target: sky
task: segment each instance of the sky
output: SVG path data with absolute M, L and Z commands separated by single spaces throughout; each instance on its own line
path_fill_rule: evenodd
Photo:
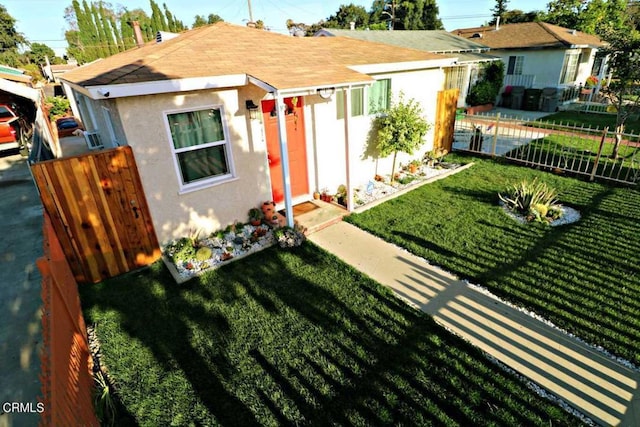
M 20 32 L 31 42 L 43 43 L 54 49 L 59 57 L 65 52 L 66 45 L 64 33 L 68 26 L 64 18 L 64 9 L 71 4 L 71 0 L 0 0 L 0 4 L 4 6 L 12 17 L 16 20 L 16 29 Z M 367 11 L 371 9 L 372 0 L 250 0 L 254 20 L 261 20 L 274 31 L 285 32 L 287 19 L 310 24 L 326 18 L 335 13 L 342 4 L 353 4 L 364 6 Z M 244 25 L 249 18 L 248 1 L 242 0 L 155 0 L 161 7 L 164 2 L 171 12 L 186 25 L 190 27 L 196 15 L 207 16 L 212 13 L 220 15 L 227 22 Z M 449 31 L 459 28 L 479 26 L 491 19 L 491 10 L 495 5 L 495 0 L 436 0 L 444 27 Z M 510 0 L 507 6 L 509 10 L 518 9 L 526 11 L 546 9 L 547 1 L 533 0 Z M 141 8 L 151 15 L 149 0 L 115 0 L 109 2 L 114 6 L 123 5 L 130 9 Z

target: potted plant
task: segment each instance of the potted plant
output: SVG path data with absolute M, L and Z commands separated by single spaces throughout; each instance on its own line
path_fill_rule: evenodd
M 261 208 L 264 216 L 266 218 L 270 218 L 273 214 L 275 211 L 275 203 L 272 201 L 267 201 L 263 203 Z
M 346 186 L 342 184 L 338 186 L 337 192 L 335 196 L 337 203 L 341 205 L 346 207 L 346 199 L 347 193 Z
M 259 226 L 261 223 L 264 216 L 263 211 L 257 208 L 251 208 L 248 213 L 249 221 L 253 226 Z
M 416 174 L 418 170 L 418 169 L 421 165 L 421 162 L 418 160 L 412 160 L 408 165 L 409 172 L 412 174 Z

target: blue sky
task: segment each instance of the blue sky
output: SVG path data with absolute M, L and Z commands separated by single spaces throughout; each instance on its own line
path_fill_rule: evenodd
M 59 56 L 65 51 L 64 32 L 68 27 L 64 19 L 64 9 L 71 4 L 71 0 L 0 0 L 13 18 L 17 20 L 16 26 L 18 31 L 24 34 L 29 41 L 44 43 L 53 48 Z M 336 12 L 341 4 L 353 3 L 370 9 L 373 0 L 251 0 L 254 20 L 262 19 L 273 30 L 286 31 L 285 21 L 290 18 L 297 22 L 312 23 L 326 18 Z M 193 23 L 195 15 L 206 15 L 213 13 L 220 15 L 225 21 L 242 25 L 249 17 L 247 0 L 155 0 L 160 5 L 166 3 L 170 11 L 189 26 Z M 490 10 L 495 4 L 495 0 L 438 0 L 440 15 L 446 30 L 482 25 L 490 19 Z M 525 11 L 546 9 L 547 1 L 523 0 L 511 0 L 508 5 L 508 9 L 520 9 Z M 141 8 L 150 14 L 149 0 L 133 0 L 119 1 L 110 1 L 114 5 L 125 4 L 128 9 Z

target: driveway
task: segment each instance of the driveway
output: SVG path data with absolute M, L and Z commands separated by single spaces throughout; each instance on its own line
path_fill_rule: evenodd
M 16 152 L 0 152 L 0 194 L 2 199 L 0 205 L 0 309 L 0 426 L 33 426 L 38 424 L 39 413 L 17 413 L 12 411 L 6 412 L 9 407 L 6 403 L 16 403 L 30 404 L 34 411 L 40 394 L 40 382 L 38 376 L 40 371 L 41 327 L 41 277 L 35 263 L 36 259 L 42 255 L 42 209 L 38 193 L 29 171 L 25 158 Z

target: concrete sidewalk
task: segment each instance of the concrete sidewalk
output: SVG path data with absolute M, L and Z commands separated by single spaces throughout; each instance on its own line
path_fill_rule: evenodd
M 43 212 L 37 189 L 32 178 L 25 158 L 16 153 L 0 153 L 0 191 L 3 199 L 0 205 L 0 274 L 0 405 L 7 403 L 20 403 L 35 406 L 40 395 L 40 352 L 42 343 L 41 320 L 41 276 L 34 261 L 43 254 L 42 226 Z M 41 416 L 37 413 L 4 412 L 0 406 L 0 427 L 19 426 L 36 426 Z
M 640 373 L 624 366 L 557 330 L 467 285 L 452 275 L 430 265 L 426 261 L 382 240 L 347 223 L 340 222 L 309 236 L 310 240 L 380 283 L 391 288 L 397 295 L 432 316 L 435 320 L 583 413 L 602 425 L 640 426 Z

